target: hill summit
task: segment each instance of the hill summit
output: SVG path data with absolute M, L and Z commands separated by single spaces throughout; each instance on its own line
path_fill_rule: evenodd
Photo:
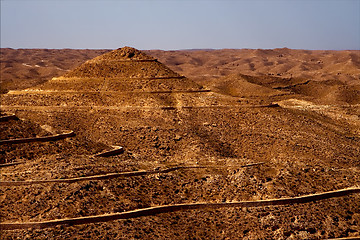
M 66 74 L 60 78 L 160 78 L 177 78 L 182 77 L 152 57 L 134 48 L 128 47 L 123 47 L 104 54 L 88 61 Z
M 157 60 L 141 51 L 131 47 L 125 46 L 125 47 L 114 50 L 104 54 L 96 57 L 88 61 L 97 61 L 108 60 L 106 61 L 117 60 L 129 61 L 140 60 Z

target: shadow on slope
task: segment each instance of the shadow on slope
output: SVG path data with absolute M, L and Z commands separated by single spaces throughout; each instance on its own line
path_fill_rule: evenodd
M 241 74 L 234 74 L 214 80 L 209 83 L 209 87 L 219 93 L 236 97 L 270 97 L 286 95 L 292 95 L 296 94 L 300 97 L 305 97 L 319 102 L 337 104 L 345 103 L 350 104 L 360 104 L 360 85 L 347 85 L 340 81 L 333 80 L 323 81 L 319 81 L 307 79 L 295 78 L 286 78 L 271 76 L 253 76 Z

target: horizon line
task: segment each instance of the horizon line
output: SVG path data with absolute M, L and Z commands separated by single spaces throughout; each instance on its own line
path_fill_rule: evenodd
M 173 49 L 161 49 L 157 48 L 145 49 L 141 49 L 135 48 L 142 51 L 206 51 L 227 50 L 279 50 L 281 49 L 286 50 L 284 49 L 293 50 L 297 50 L 318 51 L 360 51 L 360 47 L 359 49 L 317 49 L 295 48 L 284 47 L 268 48 L 248 48 L 244 47 L 246 48 L 195 48 Z M 0 49 L 26 50 L 111 50 L 120 49 L 118 48 L 67 48 L 69 47 L 61 48 L 47 48 L 31 47 L 27 48 L 19 47 L 0 47 Z

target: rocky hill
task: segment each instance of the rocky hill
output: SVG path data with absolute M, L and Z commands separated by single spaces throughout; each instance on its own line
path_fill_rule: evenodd
M 7 145 L 37 152 L 16 165 L 2 165 L 1 174 L 1 235 L 9 239 L 58 239 L 75 238 L 154 239 L 234 239 L 314 239 L 356 237 L 360 235 L 359 157 L 360 149 L 359 114 L 357 92 L 357 70 L 345 64 L 354 52 L 344 52 L 338 67 L 334 61 L 337 52 L 309 52 L 297 50 L 244 50 L 245 59 L 240 58 L 241 50 L 164 52 L 149 51 L 158 61 L 143 52 L 130 48 L 121 48 L 95 58 L 38 85 L 31 82 L 17 86 L 15 81 L 8 81 L 11 91 L 2 95 L 1 112 L 7 115 L 16 114 L 20 120 L 1 121 L 2 129 L 13 129 L 5 132 L 0 141 L 13 140 L 21 138 L 47 139 L 66 130 L 74 132 L 77 136 L 54 141 L 35 143 L 25 142 Z M 305 70 L 297 75 L 290 68 L 285 71 L 292 75 L 269 71 L 271 67 L 290 64 L 306 57 L 317 59 L 332 58 L 316 71 L 325 72 L 329 64 L 345 71 L 339 74 L 332 72 L 322 78 L 315 71 Z M 24 153 L 3 148 L 5 163 L 18 162 Z M 116 146 L 124 149 L 115 156 L 104 157 L 95 154 L 104 151 L 110 151 Z M 243 61 L 251 63 L 260 58 L 263 65 L 255 65 L 242 73 Z M 19 57 L 25 50 L 5 50 L 9 59 Z M 54 152 L 42 151 L 42 144 L 48 144 Z M 288 63 L 273 62 L 275 58 L 287 58 Z M 355 94 L 351 97 L 340 89 L 351 89 Z M 160 63 L 161 59 L 172 62 L 169 68 Z M 114 69 L 106 76 L 101 67 Z M 239 67 L 231 68 L 230 62 L 239 61 Z M 9 67 L 4 67 L 10 75 L 17 74 Z M 185 72 L 193 74 L 191 79 L 182 76 Z M 180 65 L 182 69 L 179 74 L 173 72 Z M 179 57 L 194 61 L 180 62 Z M 267 67 L 265 58 L 274 63 Z M 27 84 L 32 86 L 21 90 Z M 195 56 L 203 58 L 195 61 Z M 208 66 L 213 61 L 214 68 Z M 198 63 L 198 73 L 194 70 Z

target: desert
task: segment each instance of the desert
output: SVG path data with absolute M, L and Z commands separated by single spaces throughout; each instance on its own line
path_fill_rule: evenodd
M 168 51 L 160 50 L 140 50 L 130 47 L 116 49 L 21 49 L 1 48 L 1 114 L 0 119 L 1 183 L 1 234 L 4 239 L 279 239 L 356 239 L 360 236 L 360 50 L 305 50 L 284 48 L 268 49 L 203 49 Z

